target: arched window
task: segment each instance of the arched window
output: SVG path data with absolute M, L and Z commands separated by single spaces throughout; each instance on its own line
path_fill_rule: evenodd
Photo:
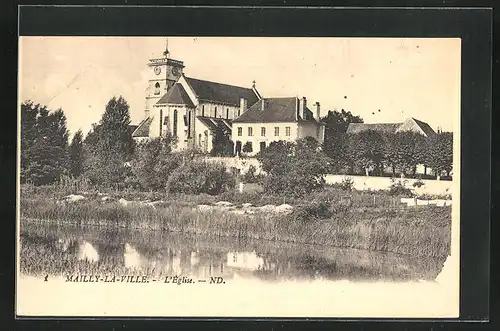
M 214 115 L 215 119 L 217 116 L 217 106 L 215 106 Z
M 201 116 L 205 116 L 205 112 L 204 105 L 202 105 L 202 107 Z
M 160 84 L 158 82 L 155 84 L 155 88 L 154 93 L 155 95 L 159 95 L 160 93 Z
M 191 138 L 191 127 L 192 117 L 191 112 L 192 111 L 188 110 L 188 138 Z
M 177 109 L 174 109 L 173 116 L 173 136 L 177 136 L 177 125 L 178 117 L 178 113 Z
M 226 113 L 226 119 L 229 119 L 229 108 L 227 108 Z

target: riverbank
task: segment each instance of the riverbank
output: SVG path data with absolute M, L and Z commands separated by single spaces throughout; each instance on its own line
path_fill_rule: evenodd
M 240 214 L 212 209 L 203 212 L 197 207 L 201 204 L 210 204 L 222 197 L 200 196 L 163 196 L 163 200 L 153 206 L 136 203 L 122 204 L 114 198 L 104 202 L 101 195 L 90 195 L 83 200 L 70 203 L 58 203 L 60 196 L 46 194 L 23 194 L 21 200 L 21 221 L 42 220 L 57 224 L 65 223 L 86 226 L 106 226 L 131 229 L 144 229 L 207 236 L 256 239 L 335 247 L 354 248 L 375 251 L 391 252 L 405 255 L 444 258 L 450 254 L 451 207 L 421 206 L 410 208 L 402 206 L 388 209 L 384 203 L 371 205 L 355 197 L 356 193 L 351 193 L 352 205 L 344 206 L 334 201 L 335 208 L 324 218 L 303 214 L 308 207 L 314 204 L 314 199 L 310 197 L 299 201 L 288 201 L 294 209 L 291 213 L 268 213 Z M 236 196 L 231 202 L 228 195 L 223 197 L 228 202 L 241 204 L 241 196 Z M 380 193 L 376 198 L 380 201 L 392 201 Z M 282 198 L 275 197 L 275 203 L 282 202 Z

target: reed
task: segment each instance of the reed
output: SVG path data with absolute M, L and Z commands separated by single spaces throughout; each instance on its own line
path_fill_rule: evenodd
M 136 203 L 125 206 L 115 203 L 102 203 L 92 200 L 68 204 L 57 204 L 55 200 L 43 199 L 21 199 L 21 217 L 23 221 L 31 219 L 61 224 L 68 223 L 83 226 L 109 226 L 130 229 L 142 229 L 221 237 L 260 239 L 295 243 L 364 249 L 438 258 L 446 257 L 450 251 L 451 207 L 442 207 L 424 206 L 412 209 L 360 208 L 354 208 L 336 213 L 328 219 L 309 219 L 297 218 L 295 213 L 288 215 L 268 214 L 260 213 L 248 216 L 219 211 L 201 212 L 194 208 L 193 201 L 175 200 L 168 201 L 154 208 Z

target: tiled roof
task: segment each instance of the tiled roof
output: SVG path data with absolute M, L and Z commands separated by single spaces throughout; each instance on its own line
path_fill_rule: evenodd
M 346 133 L 359 133 L 359 132 L 371 130 L 380 132 L 391 133 L 395 133 L 397 129 L 402 123 L 379 123 L 375 124 L 357 123 L 350 123 L 347 129 Z
M 168 103 L 173 104 L 179 104 L 186 105 L 191 107 L 195 107 L 184 88 L 181 84 L 177 83 L 176 82 L 170 90 L 164 95 L 160 98 L 160 100 L 155 104 L 157 105 L 168 104 Z
M 427 135 L 425 136 L 430 136 L 436 134 L 436 132 L 431 128 L 429 124 L 426 123 L 421 121 L 414 118 L 412 118 L 415 122 L 422 130 Z
M 380 132 L 391 133 L 395 133 L 401 131 L 413 130 L 410 128 L 413 126 L 407 127 L 406 125 L 410 124 L 414 126 L 411 122 L 412 121 L 423 131 L 426 136 L 429 136 L 435 134 L 434 130 L 426 123 L 421 121 L 414 118 L 410 118 L 403 123 L 378 123 L 374 124 L 358 123 L 350 123 L 347 129 L 346 133 L 358 133 L 364 131 L 371 130 Z
M 138 125 L 129 125 L 128 128 L 130 134 L 134 134 L 133 133 L 138 127 Z
M 258 101 L 258 97 L 252 89 L 225 84 L 185 77 L 186 80 L 198 97 L 201 100 L 218 102 L 238 106 L 240 105 L 240 98 L 246 98 L 248 107 Z
M 282 122 L 297 122 L 297 106 L 299 100 L 295 97 L 283 97 L 281 98 L 268 98 L 262 99 L 251 107 L 240 116 L 233 120 L 233 122 L 248 123 Z M 298 120 L 315 121 L 312 111 L 306 108 L 306 118 L 301 118 L 300 115 Z M 264 103 L 264 107 L 262 107 L 262 102 Z
M 219 128 L 226 132 L 231 132 L 231 121 L 226 119 L 218 118 L 207 117 L 201 116 L 197 116 L 197 120 L 198 119 L 210 129 L 210 130 L 214 132 Z
M 148 117 L 139 124 L 137 128 L 133 133 L 132 136 L 135 137 L 149 137 L 151 122 L 152 124 L 153 119 L 152 117 Z

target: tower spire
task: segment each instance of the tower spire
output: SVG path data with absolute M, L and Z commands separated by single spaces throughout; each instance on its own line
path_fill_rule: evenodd
M 168 36 L 166 39 L 166 43 L 165 52 L 164 50 L 163 54 L 165 57 L 166 58 L 167 58 L 169 53 L 168 48 Z

